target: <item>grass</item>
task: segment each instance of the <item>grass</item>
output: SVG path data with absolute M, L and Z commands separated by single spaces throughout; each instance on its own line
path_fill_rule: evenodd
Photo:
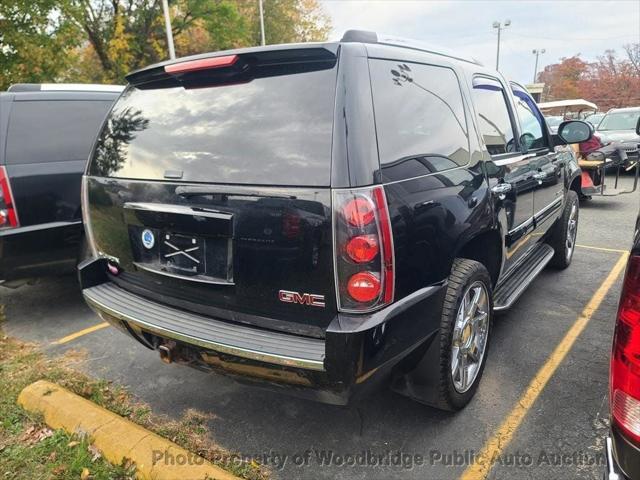
M 134 399 L 125 388 L 103 380 L 92 379 L 72 368 L 71 363 L 78 361 L 81 354 L 73 352 L 54 359 L 46 357 L 36 345 L 28 344 L 7 336 L 0 330 L 0 479 L 6 480 L 13 479 L 92 479 L 127 480 L 135 477 L 135 465 L 128 462 L 122 465 L 112 465 L 105 461 L 91 444 L 90 439 L 78 437 L 62 431 L 52 431 L 38 417 L 27 412 L 17 405 L 16 401 L 21 389 L 40 379 L 51 381 L 166 438 L 247 480 L 263 480 L 268 478 L 268 471 L 254 462 L 220 462 L 219 458 L 229 458 L 229 453 L 212 443 L 207 425 L 210 416 L 194 410 L 187 411 L 182 418 L 175 420 L 154 414 L 148 405 Z M 0 309 L 0 324 L 3 317 Z

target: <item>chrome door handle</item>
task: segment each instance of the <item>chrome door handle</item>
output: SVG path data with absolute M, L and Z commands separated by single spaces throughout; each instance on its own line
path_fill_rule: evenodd
M 502 196 L 508 193 L 512 190 L 512 185 L 508 183 L 500 183 L 498 184 L 497 184 L 491 188 L 492 193 L 493 193 L 497 195 Z

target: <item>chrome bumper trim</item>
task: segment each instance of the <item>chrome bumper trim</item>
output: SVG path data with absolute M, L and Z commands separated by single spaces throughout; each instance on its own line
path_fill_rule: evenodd
M 223 325 L 222 322 L 201 315 L 193 314 L 155 303 L 122 290 L 122 295 L 132 297 L 139 308 L 145 310 L 145 303 L 152 307 L 159 307 L 172 317 L 180 319 L 185 325 L 185 331 L 180 332 L 161 324 L 160 317 L 157 312 L 152 312 L 147 319 L 142 313 L 129 312 L 122 302 L 107 302 L 103 293 L 105 285 L 83 289 L 83 295 L 88 305 L 104 320 L 109 321 L 108 316 L 128 323 L 153 334 L 218 352 L 267 363 L 316 371 L 324 371 L 324 342 L 286 334 L 262 331 L 242 325 L 234 326 L 234 337 L 239 344 L 238 336 L 253 340 L 252 346 L 261 343 L 273 351 L 265 351 L 224 342 L 225 337 L 224 333 L 220 333 L 220 341 L 213 338 L 203 338 L 187 332 L 186 328 L 190 318 L 194 323 L 205 321 L 210 324 L 211 332 L 215 333 L 216 325 Z M 310 358 L 302 358 L 298 356 L 276 353 L 273 345 L 282 341 L 282 351 L 292 347 L 295 341 L 297 351 L 308 349 Z M 229 334 L 225 338 L 232 338 Z M 320 345 L 322 352 L 318 352 Z

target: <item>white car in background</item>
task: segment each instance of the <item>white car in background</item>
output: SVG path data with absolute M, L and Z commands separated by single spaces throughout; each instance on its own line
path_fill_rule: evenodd
M 620 108 L 610 109 L 598 125 L 596 131 L 598 136 L 603 143 L 616 142 L 640 142 L 640 136 L 635 132 L 638 119 L 640 116 L 640 107 L 631 107 L 627 108 Z

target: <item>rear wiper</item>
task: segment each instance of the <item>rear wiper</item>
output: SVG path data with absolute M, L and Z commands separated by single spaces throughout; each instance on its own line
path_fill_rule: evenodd
M 195 196 L 218 195 L 232 196 L 263 197 L 296 200 L 297 196 L 289 195 L 283 190 L 273 190 L 271 189 L 267 192 L 260 190 L 242 187 L 238 187 L 218 185 L 209 185 L 207 186 L 180 186 L 175 189 L 175 194 L 187 198 Z

